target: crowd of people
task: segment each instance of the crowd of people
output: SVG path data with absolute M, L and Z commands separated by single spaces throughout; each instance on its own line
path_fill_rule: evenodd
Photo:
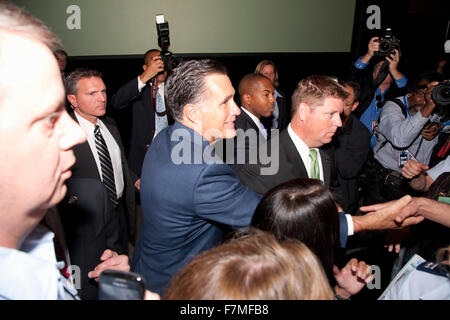
M 108 98 L 102 73 L 83 67 L 66 73 L 67 55 L 58 39 L 40 20 L 4 0 L 0 1 L 0 166 L 0 299 L 98 299 L 100 274 L 107 269 L 130 271 L 143 275 L 149 299 L 344 299 L 363 294 L 367 283 L 375 278 L 370 265 L 381 265 L 383 275 L 393 275 L 415 253 L 433 262 L 439 248 L 441 264 L 448 264 L 450 213 L 449 107 L 435 103 L 432 89 L 450 76 L 439 70 L 426 71 L 411 83 L 399 69 L 399 50 L 378 58 L 379 41 L 376 37 L 369 40 L 367 53 L 355 61 L 346 74 L 337 77 L 317 74 L 301 79 L 290 98 L 280 90 L 279 70 L 271 60 L 260 61 L 253 72 L 246 74 L 234 89 L 225 66 L 213 59 L 185 60 L 169 71 L 155 48 L 144 53 L 142 73 L 124 83 L 111 97 L 111 107 L 132 112 L 130 149 L 126 151 L 116 121 L 107 115 Z M 429 280 L 440 285 L 431 297 L 450 300 L 450 276 L 441 269 L 433 274 L 410 279 L 416 285 Z M 381 236 L 395 253 L 387 258 Z M 399 300 L 408 296 L 407 283 L 396 296 Z M 393 85 L 403 93 L 388 97 Z M 414 298 L 427 297 L 426 293 L 415 292 Z M 233 100 L 237 90 L 239 105 Z

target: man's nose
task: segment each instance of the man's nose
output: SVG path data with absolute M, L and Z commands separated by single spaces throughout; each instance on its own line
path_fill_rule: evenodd
M 76 145 L 85 142 L 87 137 L 85 132 L 78 123 L 76 123 L 65 111 L 61 118 L 62 123 L 61 128 L 62 132 L 60 142 L 59 140 L 60 149 L 64 150 L 68 150 L 72 148 Z

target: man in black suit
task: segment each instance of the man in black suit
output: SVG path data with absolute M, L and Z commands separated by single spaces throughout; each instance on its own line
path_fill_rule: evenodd
M 316 178 L 322 180 L 326 186 L 335 191 L 336 183 L 336 170 L 334 160 L 334 153 L 329 145 L 335 132 L 342 124 L 340 116 L 347 94 L 343 88 L 333 79 L 325 76 L 315 75 L 300 82 L 292 97 L 293 105 L 293 118 L 288 128 L 279 134 L 279 148 L 271 148 L 279 154 L 279 168 L 275 174 L 267 175 L 261 174 L 261 169 L 265 167 L 260 164 L 244 166 L 239 175 L 242 182 L 258 193 L 263 194 L 273 187 L 281 183 L 294 178 L 308 177 L 313 178 L 311 174 L 311 165 L 310 150 L 315 148 L 319 169 Z
M 343 125 L 333 138 L 333 145 L 335 150 L 336 160 L 336 164 L 338 173 L 337 178 L 340 186 L 343 191 L 342 194 L 344 197 L 346 206 L 342 208 L 348 213 L 355 214 L 358 208 L 360 193 L 358 189 L 358 177 L 367 159 L 370 149 L 370 134 L 366 128 L 356 116 L 352 112 L 358 107 L 359 101 L 359 87 L 358 83 L 350 81 L 346 82 L 340 80 L 341 86 L 342 84 L 349 95 L 345 102 L 344 109 L 342 115 Z
M 124 84 L 112 97 L 112 108 L 121 109 L 130 106 L 132 109 L 131 140 L 128 155 L 128 163 L 131 170 L 140 178 L 143 162 L 146 152 L 154 138 L 159 132 L 171 122 L 165 103 L 164 92 L 164 83 L 168 74 L 164 69 L 164 64 L 161 59 L 159 50 L 151 49 L 144 56 L 143 73 Z
M 260 122 L 261 117 L 269 117 L 272 113 L 274 109 L 274 88 L 271 81 L 263 75 L 251 73 L 244 76 L 241 80 L 238 88 L 241 104 L 241 113 L 236 116 L 235 125 L 236 135 L 232 140 L 227 140 L 227 147 L 229 147 L 231 142 L 234 150 L 231 159 L 227 159 L 227 162 L 235 172 L 239 172 L 243 165 L 247 163 L 256 163 L 258 154 L 258 149 L 260 145 L 264 144 L 268 137 L 270 131 L 265 129 L 264 125 Z
M 94 269 L 103 252 L 107 249 L 111 249 L 120 253 L 127 253 L 128 245 L 128 239 L 134 239 L 135 227 L 135 211 L 134 182 L 128 169 L 119 132 L 115 123 L 111 118 L 105 117 L 106 107 L 106 88 L 99 72 L 88 69 L 77 69 L 67 77 L 66 86 L 67 98 L 73 109 L 71 115 L 87 133 L 87 141 L 73 148 L 77 160 L 72 170 L 72 176 L 67 182 L 68 190 L 65 198 L 59 206 L 60 212 L 67 238 L 67 242 L 73 265 L 79 265 L 81 272 L 81 279 L 87 279 L 89 271 Z M 86 283 L 82 282 L 81 297 L 85 299 L 97 299 L 97 289 L 94 282 Z

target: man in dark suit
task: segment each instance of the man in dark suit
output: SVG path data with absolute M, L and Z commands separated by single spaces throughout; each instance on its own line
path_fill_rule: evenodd
M 246 75 L 241 79 L 238 89 L 242 106 L 240 114 L 236 116 L 235 124 L 236 136 L 231 140 L 225 140 L 227 148 L 233 148 L 232 154 L 226 153 L 229 157 L 226 161 L 235 172 L 239 172 L 243 165 L 247 163 L 256 163 L 257 159 L 259 146 L 265 143 L 269 136 L 269 132 L 260 121 L 261 117 L 269 117 L 272 113 L 274 109 L 274 95 L 273 97 L 274 88 L 271 81 L 263 75 L 251 73 Z
M 217 139 L 232 138 L 236 133 L 234 122 L 240 110 L 233 100 L 234 90 L 223 65 L 213 60 L 184 61 L 173 70 L 166 83 L 167 96 L 172 115 L 176 120 L 175 124 L 163 130 L 154 140 L 145 158 L 142 171 L 141 196 L 143 219 L 142 228 L 132 263 L 132 270 L 143 275 L 150 290 L 160 294 L 164 292 L 171 277 L 197 254 L 213 247 L 222 240 L 224 226 L 239 228 L 249 226 L 254 211 L 261 198 L 240 184 L 239 180 L 229 166 L 222 162 L 215 154 L 212 146 Z
M 332 190 L 338 203 L 342 202 L 343 196 L 336 181 L 336 169 L 334 151 L 330 145 L 333 135 L 342 124 L 340 114 L 343 110 L 344 102 L 348 95 L 344 88 L 333 78 L 319 75 L 313 75 L 301 81 L 298 85 L 292 97 L 293 107 L 293 116 L 290 124 L 287 129 L 280 133 L 279 140 L 273 137 L 263 148 L 270 149 L 270 153 L 264 150 L 261 154 L 268 154 L 271 160 L 269 164 L 258 163 L 244 166 L 238 175 L 242 183 L 258 193 L 263 194 L 275 186 L 291 179 L 308 177 L 319 179 Z M 348 235 L 367 230 L 383 230 L 395 228 L 396 224 L 392 216 L 377 215 L 351 216 L 340 211 L 340 236 L 341 246 L 345 247 Z M 404 199 L 405 206 L 409 200 Z M 316 152 L 311 152 L 311 149 L 316 149 Z
M 358 107 L 359 101 L 359 84 L 351 81 L 345 82 L 340 81 L 350 96 L 346 99 L 343 112 L 341 116 L 343 120 L 343 125 L 333 138 L 333 144 L 335 151 L 337 171 L 337 179 L 342 190 L 342 194 L 345 199 L 344 211 L 353 215 L 357 212 L 360 195 L 358 188 L 358 177 L 362 170 L 370 151 L 370 134 L 366 128 L 352 112 Z
M 81 279 L 87 279 L 89 271 L 94 270 L 103 251 L 111 249 L 120 253 L 128 253 L 128 239 L 134 239 L 135 225 L 134 183 L 128 170 L 119 132 L 113 120 L 105 116 L 106 108 L 106 88 L 98 71 L 87 69 L 77 69 L 67 77 L 66 86 L 67 98 L 73 109 L 71 115 L 87 133 L 87 141 L 73 148 L 77 160 L 72 170 L 72 176 L 67 182 L 68 190 L 64 201 L 60 204 L 59 209 L 67 238 L 67 242 L 72 263 L 79 266 L 81 270 Z M 97 288 L 93 280 L 89 284 L 85 283 L 80 292 L 83 299 L 97 299 Z
M 140 178 L 142 166 L 146 152 L 155 136 L 171 122 L 165 102 L 164 93 L 164 83 L 168 74 L 164 69 L 164 65 L 161 59 L 159 50 L 151 49 L 144 56 L 143 73 L 127 82 L 113 95 L 111 103 L 113 108 L 120 109 L 128 107 L 132 107 L 131 140 L 128 155 L 128 163 L 131 170 Z
M 266 165 L 259 164 L 247 165 L 240 171 L 239 176 L 241 182 L 262 195 L 273 187 L 290 179 L 308 177 L 322 180 L 327 187 L 338 193 L 336 182 L 336 170 L 334 160 L 334 154 L 329 144 L 338 127 L 342 125 L 340 116 L 347 93 L 335 80 L 325 76 L 312 76 L 300 82 L 293 96 L 294 116 L 288 128 L 279 134 L 279 148 L 273 148 L 279 155 L 279 167 L 277 173 L 270 175 L 261 174 L 261 169 Z M 310 154 L 314 152 L 319 169 L 316 176 L 312 177 L 312 161 Z M 278 143 L 273 141 L 266 145 L 267 149 L 271 143 Z

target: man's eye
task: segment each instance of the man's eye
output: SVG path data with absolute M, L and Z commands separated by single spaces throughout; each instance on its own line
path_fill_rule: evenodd
M 51 114 L 45 118 L 45 121 L 48 126 L 53 127 L 60 116 L 61 114 L 61 112 L 56 112 Z

